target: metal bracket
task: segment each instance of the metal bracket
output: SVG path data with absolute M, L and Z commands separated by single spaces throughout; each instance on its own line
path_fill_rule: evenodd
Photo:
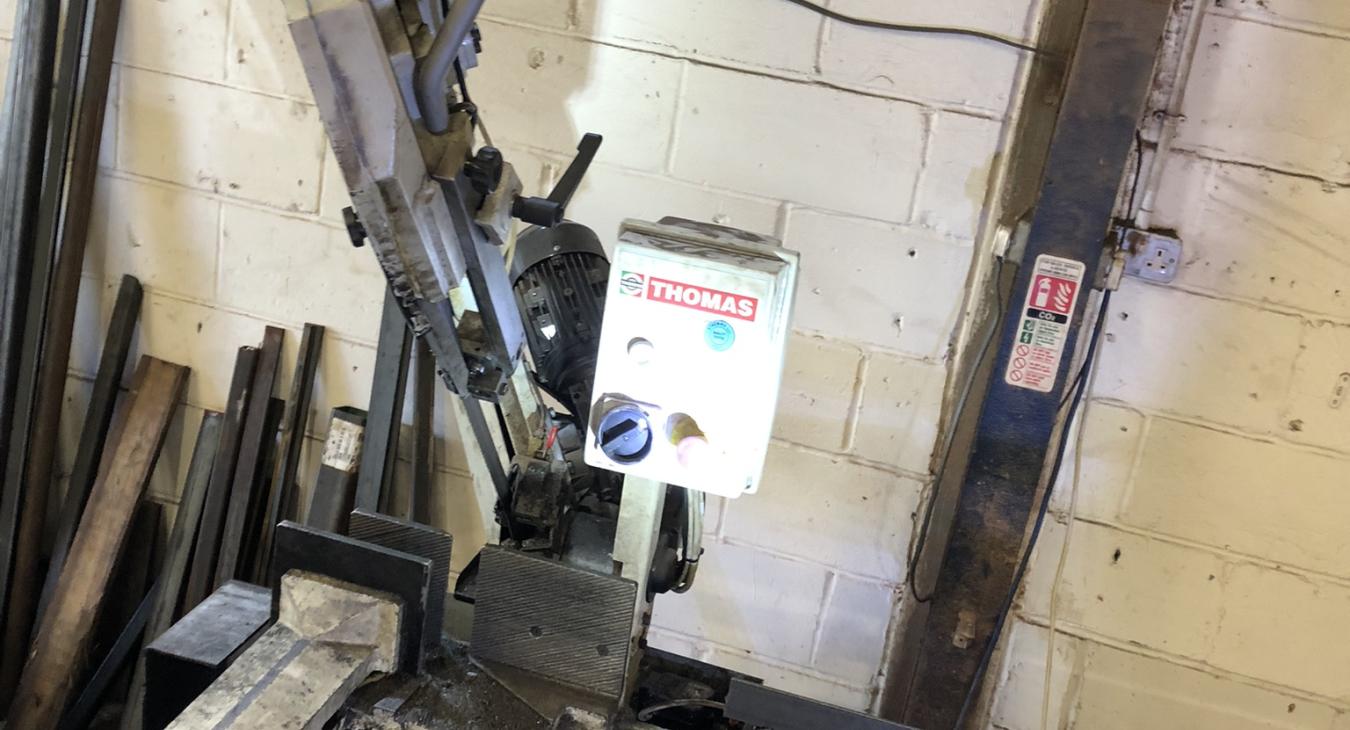
M 1168 284 L 1174 281 L 1178 272 L 1183 252 L 1183 244 L 1179 238 L 1156 232 L 1120 227 L 1116 232 L 1126 256 L 1124 273 L 1129 276 L 1157 283 Z

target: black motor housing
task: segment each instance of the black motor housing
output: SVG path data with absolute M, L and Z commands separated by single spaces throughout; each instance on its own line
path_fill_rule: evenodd
M 528 229 L 518 239 L 511 269 L 512 281 L 539 382 L 577 418 L 582 427 L 587 423 L 610 266 L 598 236 L 588 227 L 568 221 L 552 228 L 536 227 Z

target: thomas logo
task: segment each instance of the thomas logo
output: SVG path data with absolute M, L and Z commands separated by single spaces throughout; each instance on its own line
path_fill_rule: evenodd
M 619 289 L 621 294 L 632 296 L 642 296 L 646 289 L 646 276 L 630 272 L 623 272 L 619 282 Z
M 700 311 L 753 322 L 757 315 L 758 302 L 756 298 L 694 285 L 651 277 L 647 277 L 646 299 L 662 302 Z

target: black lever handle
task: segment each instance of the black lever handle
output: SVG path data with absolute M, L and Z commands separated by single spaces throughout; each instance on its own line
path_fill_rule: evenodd
M 595 157 L 603 141 L 603 136 L 592 133 L 586 133 L 577 147 L 578 153 L 548 197 L 550 201 L 557 203 L 566 208 L 583 179 Z
M 578 153 L 547 198 L 529 197 L 520 197 L 515 200 L 512 210 L 513 216 L 531 224 L 546 227 L 556 226 L 563 221 L 568 204 L 584 178 L 603 141 L 603 136 L 587 132 L 578 146 Z

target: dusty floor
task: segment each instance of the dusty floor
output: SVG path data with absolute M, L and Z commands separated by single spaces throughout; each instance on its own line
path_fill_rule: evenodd
M 353 696 L 335 726 L 343 730 L 529 730 L 547 728 L 548 724 L 512 694 L 473 665 L 462 647 L 450 648 L 446 656 L 429 661 L 425 676 L 415 678 L 394 676 L 361 688 Z M 391 712 L 381 707 L 396 705 L 401 697 L 403 703 Z

